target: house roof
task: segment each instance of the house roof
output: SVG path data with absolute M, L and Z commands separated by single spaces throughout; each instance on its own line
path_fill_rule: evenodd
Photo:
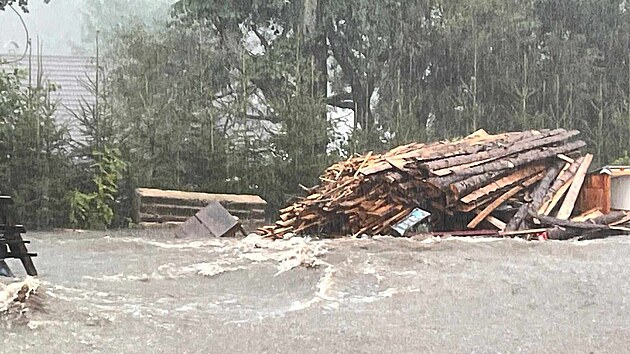
M 34 56 L 30 61 L 31 72 L 30 78 L 32 85 L 36 84 L 40 69 L 38 65 L 40 59 L 43 83 L 54 85 L 57 89 L 50 94 L 51 99 L 58 104 L 54 117 L 61 123 L 67 124 L 73 136 L 77 134 L 76 123 L 71 112 L 79 112 L 82 100 L 94 105 L 95 97 L 88 87 L 87 83 L 90 78 L 94 82 L 96 70 L 95 58 L 83 56 L 72 56 L 44 55 L 39 58 Z M 0 55 L 0 59 L 4 59 L 13 63 L 0 64 L 0 70 L 9 70 L 18 69 L 26 72 L 26 78 L 22 81 L 27 86 L 29 81 L 29 56 L 15 62 L 11 62 L 17 59 L 14 55 Z

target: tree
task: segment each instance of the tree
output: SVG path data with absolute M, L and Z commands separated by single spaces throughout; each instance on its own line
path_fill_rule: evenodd
M 10 7 L 14 4 L 17 3 L 17 4 L 24 12 L 28 12 L 28 0 L 0 0 L 0 11 L 4 11 L 6 7 Z M 45 3 L 49 3 L 51 1 L 49 0 L 44 0 Z
M 45 86 L 39 81 L 35 87 L 24 89 L 20 81 L 21 74 L 17 72 L 11 73 L 0 71 L 0 179 L 2 183 L 2 193 L 13 196 L 15 204 L 12 210 L 16 220 L 35 228 L 47 227 L 64 224 L 67 209 L 64 203 L 64 195 L 71 176 L 71 171 L 67 148 L 69 143 L 67 130 L 57 125 L 52 116 L 56 108 L 48 93 L 55 88 Z

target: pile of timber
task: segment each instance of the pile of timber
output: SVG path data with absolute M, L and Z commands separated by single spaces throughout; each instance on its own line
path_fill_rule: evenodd
M 388 234 L 393 233 L 392 226 L 403 220 L 417 207 L 432 213 L 430 221 L 434 230 L 474 229 L 491 227 L 503 232 L 515 232 L 548 226 L 550 218 L 567 221 L 571 216 L 586 173 L 592 161 L 592 155 L 582 155 L 579 150 L 586 145 L 584 141 L 576 139 L 580 132 L 556 129 L 535 131 L 513 132 L 491 135 L 482 130 L 460 140 L 429 143 L 414 143 L 398 147 L 386 153 L 357 156 L 329 167 L 320 178 L 320 184 L 307 190 L 308 195 L 281 210 L 279 220 L 273 225 L 260 228 L 258 232 L 265 236 L 279 238 L 289 233 L 339 236 Z M 583 216 L 581 222 L 589 220 Z
M 245 230 L 252 231 L 265 224 L 265 210 L 267 203 L 261 197 L 254 195 L 216 194 L 142 188 L 135 189 L 133 218 L 135 223 L 145 228 L 160 227 L 176 227 L 195 215 L 198 211 L 215 201 L 221 204 L 232 215 L 239 219 Z

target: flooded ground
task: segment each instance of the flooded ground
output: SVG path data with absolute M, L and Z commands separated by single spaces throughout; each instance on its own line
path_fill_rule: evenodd
M 28 233 L 32 250 L 39 253 L 36 262 L 44 288 L 40 292 L 44 310 L 34 310 L 18 321 L 3 321 L 1 338 L 4 352 L 67 353 L 99 352 L 222 353 L 236 352 L 291 353 L 380 352 L 397 353 L 442 352 L 625 352 L 630 331 L 630 259 L 630 238 L 621 237 L 591 242 L 529 242 L 518 240 L 417 240 L 386 238 L 313 241 L 294 239 L 273 244 L 254 238 L 235 240 L 218 239 L 176 240 L 169 234 L 146 230 L 102 233 Z M 24 275 L 19 263 L 9 263 L 15 272 Z

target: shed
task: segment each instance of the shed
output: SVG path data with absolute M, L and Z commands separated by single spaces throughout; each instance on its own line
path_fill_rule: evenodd
M 598 170 L 592 172 L 587 176 L 579 196 L 577 204 L 577 209 L 582 212 L 596 208 L 601 210 L 605 214 L 613 210 L 630 210 L 630 166 L 606 166 Z

